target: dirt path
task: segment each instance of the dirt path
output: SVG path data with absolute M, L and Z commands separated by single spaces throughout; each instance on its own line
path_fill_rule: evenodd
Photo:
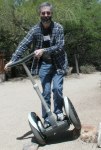
M 22 140 L 18 140 L 16 139 L 31 130 L 30 129 L 27 118 L 29 112 L 34 111 L 40 116 L 41 116 L 41 107 L 39 99 L 34 90 L 32 85 L 28 79 L 24 79 L 22 80 L 17 80 L 19 81 L 14 80 L 2 83 L 0 83 L 0 136 L 0 150 L 22 150 L 24 144 L 25 145 L 31 143 L 31 142 L 33 135 L 31 134 L 24 139 Z M 101 73 L 99 72 L 93 74 L 87 75 L 82 75 L 82 74 L 78 77 L 74 75 L 70 76 L 67 78 L 65 78 L 64 85 L 64 95 L 68 96 L 71 100 L 77 112 L 82 123 L 83 124 L 88 124 L 93 125 L 97 127 L 99 123 L 101 120 Z M 45 146 L 37 148 L 40 150 L 67 150 L 65 149 L 72 150 L 97 150 L 96 145 L 97 144 L 89 144 L 82 142 L 79 138 L 75 140 L 71 140 L 68 136 L 61 135 L 62 138 L 58 140 L 54 139 L 51 139 L 49 143 Z M 38 79 L 36 81 L 40 88 L 40 83 Z

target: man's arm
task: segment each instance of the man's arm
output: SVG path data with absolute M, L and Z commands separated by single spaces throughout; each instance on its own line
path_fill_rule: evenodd
M 33 39 L 34 29 L 32 28 L 24 38 L 20 43 L 17 48 L 15 52 L 14 52 L 12 56 L 11 61 L 17 61 L 22 55 L 24 51 L 28 49 L 28 46 L 32 43 Z
M 6 64 L 4 68 L 6 72 L 8 69 L 9 71 L 8 65 L 12 64 L 12 62 L 17 61 L 22 55 L 25 50 L 29 48 L 27 47 L 32 43 L 33 39 L 34 29 L 32 28 L 21 42 L 18 46 L 16 50 L 13 54 L 11 60 Z

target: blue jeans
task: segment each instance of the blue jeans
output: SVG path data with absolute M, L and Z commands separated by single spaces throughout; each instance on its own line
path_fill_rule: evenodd
M 62 73 L 57 73 L 57 72 L 53 65 L 51 64 L 47 64 L 44 62 L 42 62 L 42 63 L 39 70 L 39 75 L 41 82 L 43 91 L 42 94 L 49 108 L 51 107 L 51 84 L 53 84 L 52 92 L 53 92 L 54 108 L 54 113 L 56 114 L 61 113 L 64 111 L 62 110 L 63 104 L 63 78 L 64 74 Z M 44 106 L 42 104 L 42 117 L 45 119 L 47 116 Z

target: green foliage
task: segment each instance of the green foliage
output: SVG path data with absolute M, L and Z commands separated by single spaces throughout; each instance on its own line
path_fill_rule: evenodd
M 74 54 L 77 53 L 78 55 L 79 62 L 79 66 L 82 66 L 86 64 L 90 64 L 95 65 L 97 69 L 101 70 L 101 3 L 98 3 L 97 0 L 77 0 L 79 1 L 73 0 L 48 0 L 50 1 L 47 1 L 52 3 L 54 7 L 54 11 L 53 16 L 54 21 L 60 22 L 64 27 L 65 37 L 65 48 L 67 52 L 68 56 L 69 63 L 70 67 L 75 65 L 74 58 Z M 32 0 L 22 0 L 22 2 L 18 4 L 14 3 L 14 0 L 1 0 L 0 3 L 0 51 L 3 50 L 11 55 L 13 51 L 15 51 L 16 48 L 18 44 L 27 32 L 31 26 L 35 25 L 39 20 L 39 16 L 37 11 L 38 9 L 39 4 L 40 4 L 45 1 L 43 0 L 36 0 L 38 1 Z
M 81 73 L 88 74 L 92 73 L 96 71 L 96 68 L 94 66 L 90 65 L 85 64 L 87 65 L 83 66 L 81 66 L 80 69 Z
M 78 24 L 74 22 L 71 26 L 70 21 L 66 26 L 67 28 L 65 33 L 66 43 L 65 47 L 67 50 L 68 55 L 70 64 L 71 66 L 73 65 L 74 67 L 74 59 L 73 54 L 75 53 L 79 54 L 79 65 L 82 65 L 88 63 L 88 64 L 92 64 L 96 66 L 96 68 L 100 70 L 101 62 L 100 60 L 101 56 L 101 20 L 101 5 L 100 5 L 93 0 L 89 1 L 91 2 L 86 2 L 85 4 L 85 0 L 82 4 L 82 6 L 83 6 L 81 10 L 82 10 L 79 16 L 79 19 Z M 69 28 L 68 26 L 69 24 Z

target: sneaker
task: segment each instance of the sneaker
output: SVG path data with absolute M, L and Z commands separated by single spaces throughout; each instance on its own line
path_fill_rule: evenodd
M 44 127 L 47 128 L 51 126 L 50 122 L 49 121 L 47 117 L 44 121 Z
M 57 121 L 61 121 L 65 120 L 65 117 L 63 113 L 59 113 L 58 115 L 57 113 Z

